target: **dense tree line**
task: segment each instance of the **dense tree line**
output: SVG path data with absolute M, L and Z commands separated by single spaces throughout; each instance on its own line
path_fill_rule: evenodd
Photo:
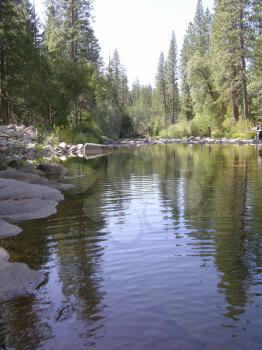
M 117 137 L 127 135 L 149 133 L 158 134 L 161 130 L 178 124 L 182 121 L 211 120 L 219 126 L 225 119 L 230 118 L 235 121 L 248 119 L 253 120 L 262 115 L 262 5 L 260 0 L 215 0 L 213 15 L 208 9 L 204 10 L 201 0 L 197 0 L 196 13 L 185 34 L 183 46 L 179 58 L 177 47 L 175 33 L 171 34 L 169 51 L 165 54 L 161 52 L 157 69 L 155 86 L 141 85 L 137 79 L 129 90 L 127 75 L 120 59 L 119 52 L 115 50 L 106 68 L 101 57 L 99 44 L 92 27 L 93 15 L 92 0 L 46 0 L 46 21 L 42 28 L 29 0 L 6 0 L 0 2 L 0 115 L 3 123 L 22 122 L 52 128 L 59 125 L 76 129 L 93 126 L 98 127 L 103 134 Z
M 142 108 L 139 94 L 134 94 L 137 98 L 141 115 L 143 109 L 147 111 L 147 117 L 145 121 L 150 123 L 153 132 L 157 132 L 161 129 L 178 122 L 194 121 L 205 127 L 211 122 L 219 129 L 225 120 L 231 120 L 235 122 L 247 119 L 254 122 L 257 118 L 262 117 L 262 11 L 262 3 L 258 0 L 215 0 L 213 16 L 208 9 L 204 10 L 201 0 L 198 0 L 193 21 L 189 23 L 185 36 L 178 63 L 174 32 L 172 36 L 169 51 L 166 59 L 163 52 L 160 55 L 156 79 L 156 88 L 151 90 L 151 113 L 149 117 L 147 103 Z M 139 90 L 137 83 L 133 89 Z M 141 90 L 147 88 L 142 86 Z M 132 104 L 137 105 L 133 100 Z M 180 83 L 178 88 L 178 78 Z
M 100 47 L 92 27 L 92 0 L 46 0 L 46 23 L 41 29 L 34 10 L 29 0 L 6 0 L 0 2 L 0 109 L 2 122 L 6 124 L 12 122 L 24 122 L 30 124 L 41 124 L 51 128 L 55 126 L 67 126 L 77 129 L 84 125 L 89 127 L 92 123 L 100 128 L 103 133 L 113 133 L 116 137 L 132 132 L 132 127 L 127 111 L 128 92 L 127 77 L 116 50 L 106 70 L 100 55 Z

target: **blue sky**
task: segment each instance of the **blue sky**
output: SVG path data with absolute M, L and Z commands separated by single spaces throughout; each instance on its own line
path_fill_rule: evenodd
M 154 83 L 158 60 L 161 51 L 167 53 L 172 30 L 176 33 L 179 50 L 181 48 L 184 34 L 189 22 L 193 19 L 197 2 L 197 0 L 94 0 L 94 9 L 95 21 L 93 25 L 96 35 L 99 40 L 102 49 L 101 53 L 107 65 L 109 58 L 109 54 L 113 52 L 114 48 L 118 49 L 122 62 L 126 67 L 130 85 L 136 77 L 144 84 L 150 83 Z M 36 9 L 39 15 L 43 12 L 43 0 L 35 0 Z M 213 7 L 213 0 L 202 0 L 204 8 L 208 7 L 211 11 Z

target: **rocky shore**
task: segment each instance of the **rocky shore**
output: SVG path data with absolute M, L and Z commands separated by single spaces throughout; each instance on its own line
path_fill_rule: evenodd
M 18 168 L 22 166 L 24 162 L 32 162 L 37 159 L 43 158 L 44 160 L 49 161 L 55 158 L 59 158 L 61 160 L 65 160 L 70 157 L 88 158 L 88 159 L 98 155 L 103 155 L 112 152 L 114 146 L 108 145 L 102 145 L 89 143 L 73 145 L 62 142 L 55 146 L 39 142 L 39 139 L 37 131 L 34 127 L 29 127 L 13 125 L 9 125 L 7 126 L 0 126 L 0 170 L 8 167 Z
M 0 171 L 0 240 L 21 234 L 22 230 L 16 223 L 21 221 L 47 217 L 55 213 L 58 203 L 62 201 L 64 197 L 61 190 L 70 188 L 70 185 L 59 182 L 66 170 L 62 165 L 52 164 L 42 164 L 42 169 L 25 166 L 19 170 L 10 168 Z M 42 274 L 29 268 L 26 264 L 9 262 L 9 253 L 0 247 L 0 302 L 30 293 L 43 281 L 44 277 Z M 57 180 L 49 180 L 46 176 L 50 173 L 57 176 Z
M 175 144 L 183 144 L 198 145 L 196 144 L 205 145 L 211 145 L 215 144 L 220 145 L 233 145 L 231 144 L 240 145 L 253 145 L 262 144 L 262 142 L 257 140 L 241 140 L 237 138 L 235 139 L 222 138 L 220 139 L 205 138 L 195 137 L 192 136 L 188 138 L 176 139 L 156 139 L 152 138 L 134 139 L 123 139 L 115 141 L 107 139 L 105 142 L 107 145 L 115 149 L 120 148 L 126 148 L 139 147 L 148 145 Z
M 51 156 L 50 149 L 43 147 L 39 144 L 36 131 L 32 128 L 27 128 L 23 126 L 8 126 L 6 127 L 0 127 L 0 240 L 20 234 L 23 230 L 15 224 L 20 221 L 47 217 L 55 213 L 58 203 L 64 199 L 62 191 L 70 189 L 72 185 L 63 183 L 63 179 L 68 170 L 60 164 L 48 162 Z M 43 281 L 44 276 L 40 273 L 31 269 L 23 263 L 9 262 L 10 257 L 6 249 L 0 248 L 0 302 L 30 293 Z M 33 161 L 41 157 L 41 163 Z

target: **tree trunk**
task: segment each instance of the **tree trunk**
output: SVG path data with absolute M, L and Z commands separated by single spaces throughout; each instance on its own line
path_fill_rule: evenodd
M 8 125 L 10 122 L 9 104 L 7 100 L 6 99 L 2 97 L 1 100 L 1 109 L 2 121 L 4 125 Z
M 77 20 L 77 11 L 74 4 L 74 0 L 72 0 L 71 3 L 71 31 L 72 29 L 71 38 L 71 44 L 70 42 L 71 48 L 71 61 L 74 63 L 78 62 L 77 61 L 77 41 L 75 36 L 75 32 L 76 28 L 75 28 Z
M 2 123 L 4 124 L 8 124 L 9 122 L 9 108 L 7 99 L 6 82 L 6 65 L 5 52 L 4 47 L 0 47 L 0 73 L 0 103 L 0 107 Z
M 172 92 L 172 124 L 174 124 L 176 120 L 175 119 L 175 87 L 173 83 Z
M 243 103 L 243 116 L 246 120 L 248 117 L 249 113 L 248 98 L 247 87 L 246 70 L 245 51 L 245 42 L 244 35 L 245 31 L 244 20 L 244 12 L 243 8 L 241 8 L 240 15 L 240 29 L 241 29 L 240 33 L 241 53 L 242 74 L 242 83 Z
M 245 119 L 247 119 L 249 115 L 249 108 L 248 99 L 247 86 L 247 82 L 245 74 L 245 61 L 244 57 L 242 57 L 242 61 L 243 75 L 242 83 L 243 99 L 243 115 Z
M 232 92 L 231 99 L 233 114 L 233 119 L 236 121 L 240 120 L 239 119 L 239 111 L 237 103 L 237 96 L 236 92 Z

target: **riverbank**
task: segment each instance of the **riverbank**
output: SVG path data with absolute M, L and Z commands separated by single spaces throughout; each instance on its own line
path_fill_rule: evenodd
M 56 144 L 53 144 L 52 140 L 45 139 L 41 141 L 39 137 L 37 129 L 33 127 L 29 127 L 13 125 L 9 125 L 7 126 L 0 126 L 0 170 L 8 168 L 6 167 L 20 168 L 25 162 L 32 163 L 37 160 L 42 159 L 49 162 L 53 159 L 65 160 L 69 157 L 89 158 L 98 155 L 111 153 L 112 149 L 111 146 L 90 143 L 80 144 L 68 144 L 62 141 Z
M 52 153 L 48 147 L 43 147 L 38 140 L 37 131 L 31 127 L 9 125 L 0 127 L 0 240 L 6 239 L 20 234 L 23 230 L 16 224 L 22 221 L 43 218 L 47 217 L 55 213 L 57 206 L 64 198 L 62 191 L 70 189 L 72 186 L 62 182 L 67 171 L 62 165 L 48 162 L 52 157 Z M 0 247 L 0 302 L 32 293 L 37 286 L 43 281 L 44 276 L 38 272 L 31 269 L 26 264 L 14 262 L 10 262 L 10 257 L 8 252 Z M 40 157 L 41 162 L 37 161 Z
M 171 144 L 190 144 L 195 145 L 193 144 L 211 145 L 215 144 L 220 145 L 253 145 L 262 144 L 262 141 L 254 140 L 249 140 L 233 139 L 223 138 L 219 139 L 205 138 L 195 137 L 191 136 L 193 137 L 178 139 L 168 139 L 158 138 L 130 139 L 124 139 L 115 141 L 111 140 L 106 140 L 106 144 L 114 148 L 139 147 L 148 145 Z
M 30 220 L 48 217 L 57 212 L 57 205 L 65 198 L 61 191 L 71 188 L 71 185 L 61 183 L 66 170 L 63 166 L 55 164 L 41 164 L 36 168 L 26 165 L 18 171 L 12 168 L 0 171 L 0 240 L 7 239 L 10 237 L 16 236 L 22 232 L 22 229 L 16 225 L 25 220 Z M 44 280 L 44 275 L 29 268 L 26 264 L 9 261 L 9 253 L 0 247 L 0 303 L 15 298 L 33 293 L 34 289 Z

